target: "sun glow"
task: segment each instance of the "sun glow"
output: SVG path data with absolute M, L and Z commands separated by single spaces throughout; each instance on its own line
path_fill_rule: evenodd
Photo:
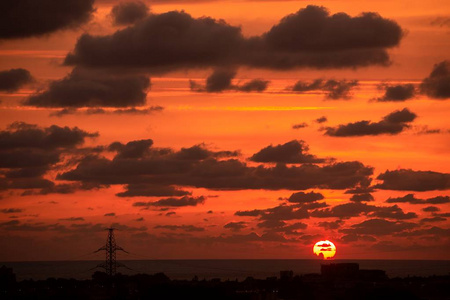
M 336 247 L 331 241 L 327 240 L 323 241 L 320 241 L 315 244 L 313 248 L 313 252 L 318 256 L 324 257 L 322 258 L 324 259 L 330 259 L 334 257 L 336 253 Z

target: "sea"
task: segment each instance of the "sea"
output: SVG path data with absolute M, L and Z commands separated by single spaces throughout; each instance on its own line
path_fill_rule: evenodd
M 292 259 L 287 260 L 279 259 L 273 259 L 235 260 L 225 259 L 223 260 L 135 260 L 119 261 L 123 266 L 118 268 L 117 272 L 129 275 L 142 273 L 151 274 L 162 272 L 172 279 L 189 280 L 195 276 L 199 279 L 208 279 L 219 278 L 223 280 L 243 280 L 248 277 L 260 279 L 277 276 L 284 270 L 292 270 L 296 276 L 315 273 L 320 273 L 321 264 L 338 263 L 358 263 L 361 269 L 378 269 L 385 270 L 389 278 L 415 276 L 450 275 L 450 260 L 333 260 L 329 261 Z M 21 262 L 0 262 L 0 266 L 4 265 L 13 269 L 18 280 L 32 279 L 37 280 L 52 278 L 60 278 L 89 279 L 95 271 L 103 271 L 97 267 L 103 261 L 89 261 L 43 261 Z

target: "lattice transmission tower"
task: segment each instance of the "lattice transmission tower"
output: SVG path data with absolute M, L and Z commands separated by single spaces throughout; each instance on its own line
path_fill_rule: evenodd
M 106 229 L 108 232 L 108 236 L 106 241 L 106 245 L 103 246 L 93 253 L 101 251 L 106 251 L 106 258 L 105 262 L 97 266 L 105 269 L 106 273 L 110 276 L 114 276 L 118 267 L 124 267 L 126 266 L 116 261 L 116 251 L 123 251 L 127 253 L 123 248 L 117 245 L 115 240 L 114 231 L 116 228 L 111 227 Z

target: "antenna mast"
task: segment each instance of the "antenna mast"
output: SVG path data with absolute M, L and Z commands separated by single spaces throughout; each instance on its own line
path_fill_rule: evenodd
M 127 253 L 123 248 L 117 245 L 115 240 L 114 231 L 116 228 L 111 227 L 106 229 L 108 231 L 108 235 L 106 244 L 94 252 L 105 251 L 106 253 L 106 259 L 104 263 L 98 265 L 97 267 L 104 268 L 108 276 L 115 276 L 117 267 L 125 266 L 116 260 L 116 251 L 118 250 L 123 251 Z

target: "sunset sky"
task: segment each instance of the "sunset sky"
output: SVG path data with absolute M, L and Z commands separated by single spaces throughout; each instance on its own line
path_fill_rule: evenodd
M 244 258 L 317 259 L 312 250 L 315 242 L 329 240 L 337 246 L 336 259 L 450 259 L 450 54 L 450 3 L 446 0 L 414 1 L 385 1 L 167 0 L 143 1 L 87 0 L 2 0 L 0 12 L 0 261 L 102 259 L 102 254 L 89 254 L 104 245 L 107 227 L 115 226 L 117 242 L 131 254 L 120 254 L 118 259 L 213 259 Z

